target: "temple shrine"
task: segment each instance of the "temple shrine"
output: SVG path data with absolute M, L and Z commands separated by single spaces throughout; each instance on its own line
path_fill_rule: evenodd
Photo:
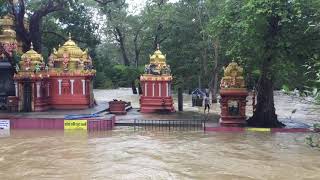
M 246 123 L 246 99 L 248 95 L 248 92 L 245 86 L 245 81 L 243 77 L 243 69 L 237 63 L 233 61 L 224 69 L 224 76 L 221 81 L 220 88 L 220 94 L 221 98 L 220 102 L 221 106 L 221 113 L 220 124 L 223 126 L 244 126 Z
M 49 82 L 49 75 L 47 70 L 45 70 L 45 64 L 42 56 L 32 49 L 34 48 L 31 43 L 31 49 L 25 53 L 21 56 L 21 60 L 16 67 L 17 75 L 16 73 L 14 77 L 15 83 L 16 100 L 12 97 L 10 97 L 11 101 L 17 101 L 18 111 L 23 111 L 27 112 L 36 111 L 43 111 L 49 109 L 49 91 L 50 91 L 48 86 Z
M 92 61 L 87 50 L 82 51 L 71 38 L 69 34 L 69 40 L 57 50 L 55 48 L 50 56 L 46 66 L 41 55 L 34 51 L 32 45 L 29 51 L 22 55 L 21 60 L 17 69 L 17 74 L 15 74 L 14 78 L 16 82 L 16 96 L 18 100 L 18 110 L 27 112 L 34 111 L 44 111 L 50 109 L 85 109 L 93 106 L 94 100 L 92 89 L 92 80 L 95 74 L 95 70 L 92 67 Z
M 175 110 L 173 104 L 173 100 L 171 92 L 172 77 L 171 74 L 170 66 L 166 64 L 166 55 L 163 55 L 158 46 L 157 49 L 151 57 L 150 55 L 150 63 L 147 65 L 145 65 L 145 72 L 140 78 L 143 93 L 140 97 L 140 112 L 146 113 L 163 111 L 174 112 Z
M 92 64 L 92 60 L 88 53 L 88 50 L 82 51 L 77 45 L 71 38 L 71 34 L 69 34 L 69 40 L 62 46 L 58 50 L 54 49 L 52 54 L 50 55 L 48 63 L 49 68 L 50 82 L 50 94 L 51 98 L 50 103 L 52 108 L 57 109 L 83 109 L 91 107 L 94 105 L 93 87 L 92 81 L 94 76 L 96 72 L 93 68 Z

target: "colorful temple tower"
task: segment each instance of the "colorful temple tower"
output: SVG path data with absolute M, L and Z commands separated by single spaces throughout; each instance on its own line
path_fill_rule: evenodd
M 221 81 L 220 88 L 220 94 L 221 98 L 220 102 L 221 106 L 221 113 L 220 124 L 224 126 L 244 126 L 246 123 L 246 98 L 248 94 L 243 76 L 243 70 L 236 62 L 231 62 L 224 70 L 224 76 Z
M 88 53 L 88 50 L 82 51 L 72 39 L 69 33 L 69 40 L 64 43 L 58 50 L 54 49 L 52 54 L 50 55 L 48 63 L 49 67 L 50 81 L 49 83 L 51 100 L 50 101 L 51 107 L 55 109 L 85 109 L 94 106 L 93 87 L 92 81 L 96 71 L 94 70 L 92 65 L 92 61 Z
M 50 109 L 85 109 L 93 106 L 94 100 L 92 86 L 92 81 L 96 71 L 92 67 L 92 61 L 87 50 L 83 51 L 77 46 L 75 42 L 71 40 L 71 36 L 69 34 L 69 40 L 62 46 L 58 48 L 58 52 L 55 48 L 49 58 L 48 65 L 45 64 L 41 55 L 34 51 L 32 45 L 30 50 L 21 56 L 21 60 L 16 69 L 17 73 L 14 77 L 15 82 L 16 96 L 18 106 L 17 110 L 20 111 L 30 112 L 35 111 L 44 111 Z
M 154 112 L 161 111 L 165 111 L 174 112 L 173 100 L 171 92 L 172 77 L 171 74 L 170 66 L 166 64 L 166 56 L 160 51 L 158 46 L 157 50 L 154 53 L 150 58 L 150 63 L 145 66 L 145 72 L 140 78 L 143 93 L 140 98 L 140 111 L 144 113 Z
M 33 111 L 42 111 L 50 109 L 50 99 L 49 78 L 48 69 L 45 65 L 42 55 L 33 50 L 32 42 L 31 47 L 29 51 L 22 55 L 19 64 L 16 69 L 17 73 L 14 77 L 16 89 L 16 95 L 18 103 L 18 111 L 30 112 Z

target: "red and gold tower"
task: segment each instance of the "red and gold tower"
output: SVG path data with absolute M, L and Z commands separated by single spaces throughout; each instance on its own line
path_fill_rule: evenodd
M 172 77 L 171 74 L 170 66 L 166 64 L 166 56 L 162 54 L 158 47 L 152 56 L 150 56 L 150 63 L 145 66 L 145 72 L 140 78 L 143 93 L 140 98 L 140 111 L 144 113 L 152 112 L 165 111 L 174 112 L 173 100 L 171 92 Z
M 93 106 L 94 102 L 92 81 L 96 71 L 92 67 L 92 61 L 88 53 L 88 50 L 82 51 L 72 39 L 69 33 L 69 40 L 64 43 L 58 50 L 54 49 L 52 54 L 50 55 L 48 63 L 49 67 L 50 81 L 49 85 L 50 87 L 50 94 L 51 98 L 50 103 L 52 108 L 57 109 L 85 109 Z
M 221 113 L 220 124 L 224 126 L 244 126 L 246 122 L 246 98 L 248 95 L 247 89 L 245 87 L 245 82 L 243 76 L 243 69 L 236 63 L 232 61 L 224 70 L 224 76 L 221 81 L 220 88 L 220 94 L 221 98 L 220 102 L 221 106 Z
M 49 109 L 49 92 L 50 90 L 48 85 L 49 79 L 49 75 L 43 59 L 42 55 L 33 50 L 33 47 L 31 43 L 31 49 L 21 56 L 21 61 L 19 62 L 19 66 L 17 66 L 17 74 L 14 75 L 14 79 L 16 83 L 16 95 L 18 98 L 18 110 L 27 112 L 36 111 L 43 111 Z

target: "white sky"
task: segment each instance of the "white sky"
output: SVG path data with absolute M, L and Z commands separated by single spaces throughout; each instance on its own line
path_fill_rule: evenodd
M 128 10 L 131 14 L 137 14 L 143 9 L 145 5 L 148 0 L 126 0 L 126 1 L 128 4 L 129 5 Z M 174 3 L 180 1 L 178 0 L 170 0 L 167 2 Z

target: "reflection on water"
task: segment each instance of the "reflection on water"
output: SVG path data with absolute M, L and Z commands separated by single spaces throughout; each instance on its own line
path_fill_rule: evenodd
M 280 133 L 276 134 L 264 133 L 208 133 L 189 131 L 135 131 L 131 128 L 123 127 L 114 131 L 98 132 L 88 134 L 80 132 L 46 131 L 10 131 L 10 137 L 0 138 L 0 179 L 133 179 L 264 179 L 320 179 L 320 152 L 310 148 L 305 144 L 304 139 L 309 134 L 292 134 Z

